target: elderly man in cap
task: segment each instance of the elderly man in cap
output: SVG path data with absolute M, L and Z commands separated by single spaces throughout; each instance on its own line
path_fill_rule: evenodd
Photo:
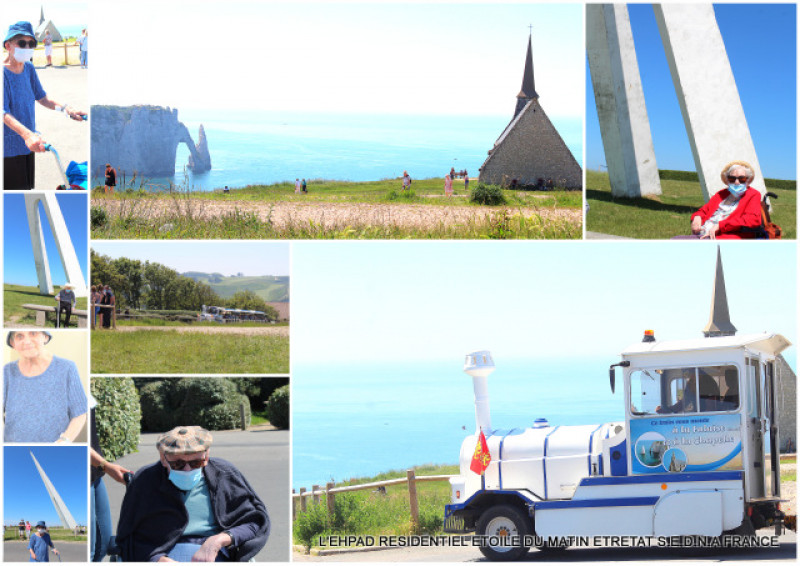
M 207 430 L 196 426 L 179 426 L 162 435 L 157 442 L 160 461 L 137 472 L 124 497 L 118 526 L 117 539 L 124 561 L 246 561 L 255 556 L 265 545 L 269 534 L 270 523 L 266 508 L 242 474 L 230 462 L 208 456 L 213 437 Z
M 56 315 L 56 328 L 60 328 L 61 314 L 63 311 L 65 315 L 64 327 L 67 328 L 69 325 L 71 315 L 76 303 L 76 298 L 73 289 L 73 285 L 67 281 L 55 297 L 55 301 L 57 302 Z

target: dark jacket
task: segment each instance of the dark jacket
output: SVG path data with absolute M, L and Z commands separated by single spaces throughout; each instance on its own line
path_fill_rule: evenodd
M 122 505 L 117 533 L 117 542 L 120 546 L 123 561 L 148 562 L 155 556 L 167 554 L 178 541 L 190 520 L 181 497 L 181 492 L 168 478 L 168 470 L 158 462 L 138 471 L 126 492 Z M 270 523 L 266 507 L 240 472 L 228 461 L 211 457 L 203 470 L 217 521 L 224 531 L 228 531 L 234 539 L 233 545 L 227 548 L 233 560 L 246 561 L 256 555 L 265 545 L 269 535 Z

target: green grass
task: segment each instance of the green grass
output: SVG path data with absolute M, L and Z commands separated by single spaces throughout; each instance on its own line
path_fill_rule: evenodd
M 22 286 L 9 284 L 4 284 L 4 294 L 3 298 L 4 308 L 4 321 L 6 326 L 25 325 L 35 325 L 35 311 L 22 308 L 22 304 L 35 304 L 47 306 L 56 306 L 54 295 L 41 295 L 37 287 Z M 87 310 L 88 301 L 87 297 L 78 297 L 76 301 L 76 309 Z M 48 313 L 46 328 L 52 328 L 55 324 L 55 313 Z M 77 317 L 73 314 L 70 321 L 70 327 L 77 327 Z M 59 293 L 60 287 L 54 287 L 54 294 Z
M 661 179 L 662 196 L 631 199 L 612 197 L 608 174 L 586 170 L 586 196 L 590 207 L 586 217 L 586 229 L 590 231 L 641 239 L 667 239 L 677 235 L 689 235 L 690 216 L 704 204 L 699 182 Z M 772 201 L 773 208 L 772 221 L 783 228 L 783 238 L 796 239 L 796 190 L 786 189 L 783 182 L 780 189 L 770 186 L 768 180 L 767 188 L 779 196 Z
M 84 542 L 88 540 L 86 534 L 75 536 L 70 529 L 50 528 L 47 532 L 49 533 L 52 540 L 55 541 L 80 542 Z M 15 525 L 12 529 L 4 528 L 4 541 L 8 541 L 19 540 L 18 529 Z M 35 531 L 35 526 L 32 530 L 32 535 Z
M 182 333 L 161 330 L 132 332 L 96 331 L 92 333 L 91 367 L 93 373 L 112 373 L 157 374 L 169 373 L 190 374 L 206 373 L 251 374 L 264 374 L 269 373 L 286 374 L 289 370 L 289 338 L 280 336 L 253 336 L 220 334 Z
M 545 222 L 539 214 L 521 211 L 522 208 L 549 209 L 580 209 L 583 200 L 580 191 L 504 191 L 508 205 L 500 207 L 482 207 L 468 202 L 463 186 L 456 185 L 455 194 L 462 198 L 439 198 L 443 195 L 442 181 L 438 179 L 415 180 L 411 192 L 401 192 L 399 179 L 371 182 L 311 181 L 308 195 L 296 195 L 291 183 L 233 189 L 229 195 L 218 192 L 149 192 L 142 190 L 121 191 L 109 196 L 95 189 L 92 196 L 93 213 L 92 236 L 98 239 L 276 239 L 283 238 L 306 239 L 503 239 L 550 239 L 581 238 L 582 232 L 580 224 L 564 220 Z M 273 204 L 285 202 L 367 204 L 394 203 L 444 207 L 465 206 L 494 211 L 492 217 L 457 224 L 441 222 L 438 226 L 418 227 L 373 225 L 368 223 L 337 227 L 324 226 L 311 221 L 291 220 L 283 227 L 246 210 L 249 203 Z M 233 205 L 229 214 L 210 219 L 201 218 L 201 208 L 204 201 L 226 202 Z M 141 212 L 165 203 L 168 213 L 155 221 Z M 111 200 L 118 201 L 119 208 L 113 217 L 103 206 Z
M 263 424 L 267 424 L 270 422 L 266 415 L 266 411 L 261 411 L 259 412 L 255 411 L 251 411 L 251 426 L 254 426 Z
M 410 515 L 407 484 L 386 487 L 386 493 L 382 494 L 369 490 L 335 495 L 335 511 L 332 517 L 328 514 L 325 498 L 321 497 L 320 505 L 314 505 L 311 497 L 307 498 L 307 512 L 298 512 L 293 528 L 294 543 L 308 547 L 319 546 L 320 538 L 336 535 L 402 535 L 415 534 Z M 447 481 L 417 483 L 420 525 L 416 532 L 422 534 L 441 534 L 444 514 L 444 506 L 450 502 L 450 486 Z M 335 485 L 339 486 L 363 484 L 397 478 L 406 478 L 406 470 L 394 470 L 369 478 L 354 478 Z M 453 475 L 459 472 L 457 465 L 439 466 L 426 465 L 414 468 L 416 476 L 431 475 Z
M 272 324 L 253 321 L 249 321 L 233 323 L 219 323 L 212 321 L 203 321 L 185 322 L 153 317 L 129 319 L 117 319 L 117 326 L 133 326 L 131 327 L 144 326 L 173 327 L 183 327 L 187 326 L 196 327 L 211 327 L 215 328 L 228 327 L 242 328 L 243 327 L 265 327 L 288 326 L 286 322 Z

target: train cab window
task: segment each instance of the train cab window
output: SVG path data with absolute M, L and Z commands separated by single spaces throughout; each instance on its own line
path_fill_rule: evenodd
M 638 370 L 631 373 L 630 381 L 631 415 L 700 413 L 728 411 L 737 409 L 739 405 L 738 372 L 735 366 L 706 366 L 648 370 Z

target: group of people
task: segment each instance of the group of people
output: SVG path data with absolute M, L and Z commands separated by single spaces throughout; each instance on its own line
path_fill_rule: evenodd
M 111 328 L 112 321 L 114 317 L 116 305 L 116 298 L 110 286 L 99 283 L 91 286 L 90 293 L 93 321 L 92 327 L 96 328 L 100 327 L 105 328 Z
M 454 192 L 453 185 L 453 180 L 458 176 L 462 176 L 464 179 L 464 184 L 465 192 L 468 192 L 469 188 L 469 178 L 468 174 L 466 170 L 456 173 L 454 167 L 451 167 L 450 173 L 445 176 L 444 189 L 446 197 L 452 197 Z
M 81 35 L 72 45 L 79 45 L 80 61 L 80 67 L 85 70 L 88 66 L 88 34 L 85 28 L 82 31 Z M 49 67 L 53 66 L 52 60 L 53 40 L 52 35 L 49 29 L 47 29 L 42 40 L 44 47 L 44 51 L 46 59 L 46 63 L 45 67 Z
M 3 43 L 8 55 L 4 61 L 3 134 L 4 160 L 4 190 L 29 190 L 35 187 L 35 153 L 45 152 L 47 143 L 41 134 L 37 132 L 35 117 L 35 102 L 43 107 L 61 112 L 77 121 L 83 121 L 87 113 L 76 109 L 64 102 L 59 102 L 48 96 L 41 83 L 31 60 L 37 43 L 31 22 L 20 21 L 10 26 Z
M 296 178 L 295 187 L 295 194 L 307 194 L 307 184 L 306 179 L 302 179 L 302 181 L 298 178 Z

